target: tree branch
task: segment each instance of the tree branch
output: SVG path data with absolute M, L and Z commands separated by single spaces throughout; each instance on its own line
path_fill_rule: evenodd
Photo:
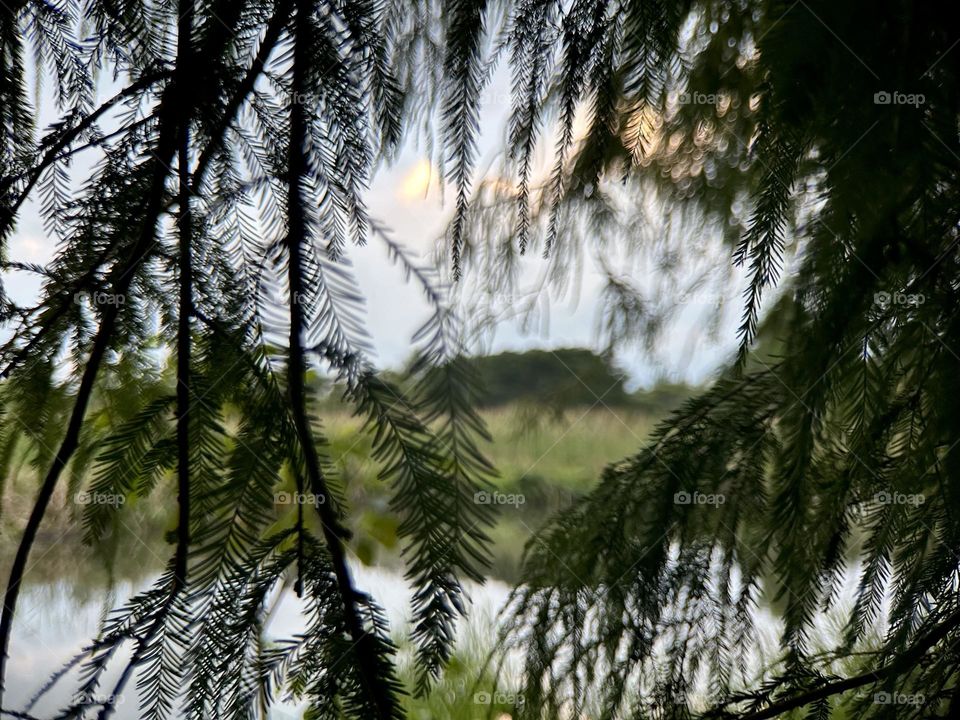
M 312 492 L 323 497 L 330 496 L 320 464 L 306 411 L 305 382 L 305 355 L 303 343 L 305 320 L 303 299 L 304 281 L 302 250 L 307 241 L 307 229 L 303 188 L 308 169 L 305 154 L 307 138 L 307 120 L 302 98 L 307 97 L 307 79 L 309 28 L 310 0 L 297 0 L 293 57 L 293 77 L 290 108 L 288 171 L 288 228 L 287 247 L 289 255 L 288 271 L 290 323 L 288 367 L 288 388 L 291 410 L 299 444 L 303 453 Z M 317 510 L 339 590 L 346 624 L 365 694 L 372 701 L 378 720 L 389 720 L 398 714 L 394 699 L 378 670 L 373 636 L 365 630 L 359 611 L 359 596 L 353 585 L 345 554 L 344 541 L 347 532 L 341 525 L 330 502 L 314 503 Z
M 194 12 L 194 0 L 180 0 L 178 11 L 178 56 L 177 61 L 182 87 L 180 106 L 180 134 L 178 152 L 179 201 L 179 312 L 177 332 L 177 362 L 176 424 L 178 498 L 179 511 L 175 560 L 173 595 L 185 588 L 187 581 L 187 564 L 190 542 L 190 440 L 189 433 L 191 398 L 191 319 L 193 283 L 192 270 L 192 218 L 190 206 L 191 188 L 191 177 L 189 165 L 190 127 L 193 104 L 193 95 L 189 75 L 193 60 L 192 35 Z
M 29 554 L 58 481 L 77 446 L 84 417 L 104 355 L 112 337 L 120 311 L 119 303 L 111 303 L 105 309 L 86 364 L 64 437 L 39 492 L 19 545 L 11 570 L 0 615 L 0 708 L 2 704 L 6 668 L 12 624 Z M 157 220 L 162 209 L 169 162 L 177 148 L 179 119 L 176 115 L 176 89 L 172 83 L 165 90 L 158 113 L 160 129 L 154 156 L 154 170 L 141 233 L 126 262 L 111 273 L 111 287 L 115 295 L 125 295 L 138 268 L 150 253 L 154 242 Z M 231 28 L 239 15 L 241 3 L 225 0 L 215 12 L 219 20 L 207 40 L 204 50 L 216 56 L 229 41 Z M 194 72 L 194 68 L 186 68 L 186 72 Z
M 62 152 L 78 137 L 86 130 L 90 128 L 108 111 L 121 102 L 148 88 L 155 83 L 170 76 L 170 71 L 162 71 L 145 75 L 116 94 L 72 127 L 61 131 L 59 137 L 51 138 L 52 132 L 40 143 L 49 147 L 37 165 L 26 173 L 28 181 L 9 207 L 0 208 L 0 237 L 4 237 L 11 227 L 20 208 L 30 194 L 45 170 L 60 158 Z M 6 177 L 0 185 L 0 197 L 9 186 L 24 174 Z
M 6 664 L 13 618 L 29 554 L 54 491 L 61 475 L 77 446 L 81 427 L 99 370 L 115 329 L 120 310 L 120 303 L 109 303 L 105 308 L 85 366 L 64 437 L 42 484 L 17 550 L 5 592 L 0 625 L 0 707 L 4 688 Z M 118 297 L 126 295 L 136 270 L 153 244 L 167 176 L 167 162 L 173 155 L 177 136 L 175 122 L 168 121 L 162 125 L 157 142 L 151 188 L 144 215 L 144 223 L 137 241 L 132 248 L 127 262 L 115 268 L 112 274 L 111 292 Z
M 821 686 L 775 702 L 762 709 L 743 714 L 731 713 L 721 709 L 709 715 L 709 717 L 732 717 L 738 720 L 765 720 L 776 717 L 791 710 L 805 706 L 817 701 L 861 687 L 874 684 L 884 679 L 897 676 L 909 671 L 923 658 L 924 654 L 942 640 L 960 624 L 960 609 L 949 616 L 913 646 L 882 667 L 856 676 L 828 683 Z

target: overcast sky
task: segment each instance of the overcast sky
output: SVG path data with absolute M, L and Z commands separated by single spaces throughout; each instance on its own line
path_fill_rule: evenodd
M 426 263 L 452 211 L 453 194 L 449 188 L 442 192 L 437 169 L 431 164 L 425 152 L 409 141 L 394 163 L 377 171 L 367 198 L 371 216 L 392 230 L 393 237 Z M 410 337 L 426 318 L 428 310 L 417 288 L 404 285 L 400 272 L 390 263 L 382 243 L 373 242 L 352 252 L 356 275 L 367 297 L 367 323 L 377 355 L 375 361 L 382 367 L 397 367 L 410 356 Z M 704 381 L 735 346 L 736 308 L 734 303 L 723 313 L 715 338 L 711 338 L 699 317 L 678 323 L 668 339 L 652 354 L 643 348 L 627 348 L 617 356 L 619 364 L 629 373 L 630 385 L 649 385 L 661 377 L 698 382 Z M 602 277 L 595 270 L 587 267 L 581 292 L 575 302 L 552 303 L 548 323 L 527 332 L 511 321 L 498 328 L 491 350 L 581 346 L 596 348 L 597 299 Z M 478 166 L 484 167 L 495 158 L 502 145 L 510 94 L 506 79 L 501 73 L 484 95 L 481 103 L 482 159 Z M 8 256 L 11 260 L 42 263 L 52 258 L 55 240 L 45 233 L 35 199 L 23 207 L 16 231 L 11 240 Z M 40 286 L 36 278 L 17 272 L 4 274 L 7 292 L 15 300 L 28 303 Z M 44 127 L 57 117 L 47 99 L 40 101 L 40 127 Z M 73 166 L 81 173 L 89 167 L 93 157 L 77 158 Z M 99 93 L 103 99 L 116 92 L 115 86 L 105 81 Z M 535 272 L 539 257 L 527 258 L 529 272 Z M 649 278 L 637 277 L 631 279 L 642 289 Z

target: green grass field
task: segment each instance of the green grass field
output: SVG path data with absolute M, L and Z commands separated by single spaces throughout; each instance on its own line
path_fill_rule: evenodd
M 490 453 L 501 475 L 499 482 L 506 487 L 515 486 L 526 478 L 540 478 L 547 484 L 579 492 L 587 490 L 595 483 L 605 465 L 637 451 L 645 442 L 656 420 L 648 415 L 628 410 L 599 408 L 571 409 L 558 416 L 539 416 L 522 408 L 508 407 L 483 413 L 493 438 Z
M 598 408 L 573 408 L 558 414 L 537 413 L 523 406 L 512 405 L 481 412 L 493 440 L 483 448 L 498 470 L 497 487 L 514 489 L 525 480 L 536 479 L 548 485 L 574 492 L 585 492 L 594 484 L 604 466 L 638 450 L 644 443 L 656 420 L 648 414 L 631 410 Z M 329 454 L 347 482 L 369 479 L 377 470 L 369 455 L 370 441 L 358 434 L 359 422 L 346 412 L 322 416 L 329 443 Z
M 604 466 L 637 451 L 642 447 L 658 418 L 649 413 L 633 409 L 596 407 L 571 408 L 561 412 L 539 412 L 519 403 L 480 412 L 493 440 L 483 448 L 499 473 L 492 483 L 504 502 L 497 505 L 497 524 L 489 531 L 494 543 L 491 574 L 507 581 L 518 580 L 519 562 L 525 542 L 555 511 L 575 502 L 577 496 L 589 491 L 597 481 Z M 338 469 L 350 506 L 356 511 L 358 531 L 354 551 L 367 562 L 391 562 L 395 557 L 394 528 L 383 511 L 389 501 L 388 489 L 376 478 L 378 468 L 370 456 L 370 440 L 359 433 L 359 422 L 345 412 L 323 414 L 331 460 Z
M 491 574 L 509 582 L 518 579 L 519 563 L 525 541 L 558 509 L 568 506 L 595 484 L 604 466 L 640 449 L 657 419 L 648 411 L 626 408 L 585 407 L 554 411 L 534 411 L 531 406 L 517 403 L 481 411 L 492 438 L 483 448 L 499 472 L 492 482 L 495 491 L 514 500 L 497 506 L 497 524 L 489 531 L 493 541 Z M 395 520 L 388 511 L 390 488 L 378 478 L 379 467 L 370 455 L 370 439 L 357 418 L 341 407 L 325 407 L 318 412 L 326 437 L 329 460 L 337 469 L 338 480 L 349 507 L 355 537 L 353 551 L 364 563 L 396 563 L 399 552 Z M 61 543 L 66 533 L 82 534 L 80 508 L 62 487 L 56 494 L 38 538 L 39 553 L 50 551 L 38 571 L 42 576 L 61 577 L 88 563 L 75 563 L 75 554 L 58 561 L 56 547 L 71 547 L 93 560 L 105 553 L 114 555 L 116 562 L 112 569 L 122 576 L 135 571 L 156 556 L 165 557 L 161 530 L 174 526 L 174 504 L 131 500 L 120 512 L 116 533 L 101 549 L 81 548 L 77 543 Z M 2 521 L 4 532 L 14 538 L 23 524 L 36 493 L 37 473 L 24 457 L 14 463 L 4 488 Z M 142 537 L 151 538 L 152 547 L 145 545 Z M 280 514 L 290 509 L 280 505 Z M 141 549 L 144 557 L 136 560 Z

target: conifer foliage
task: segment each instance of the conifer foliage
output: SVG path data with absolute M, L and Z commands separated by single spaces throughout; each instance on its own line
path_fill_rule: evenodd
M 475 265 L 487 296 L 515 297 L 517 252 L 537 248 L 549 254 L 543 284 L 560 294 L 587 257 L 609 274 L 611 308 L 603 308 L 616 341 L 644 326 L 643 303 L 617 257 L 643 251 L 643 219 L 660 212 L 697 213 L 700 221 L 678 249 L 694 257 L 713 235 L 722 237 L 745 283 L 738 353 L 711 386 L 659 427 L 648 446 L 608 467 L 589 496 L 549 524 L 528 546 L 523 585 L 515 592 L 506 642 L 523 660 L 524 717 L 847 717 L 947 717 L 958 712 L 958 575 L 956 467 L 960 459 L 956 404 L 958 248 L 958 20 L 927 5 L 902 2 L 553 2 L 518 0 L 499 36 L 509 52 L 515 95 L 507 164 L 516 183 L 486 187 L 449 234 L 465 278 Z M 554 145 L 556 166 L 543 186 L 530 182 L 530 152 L 542 139 Z M 623 221 L 623 188 L 653 199 L 633 224 Z M 780 624 L 774 653 L 757 654 L 772 617 Z M 821 647 L 824 616 L 840 628 L 835 645 Z M 624 241 L 613 245 L 611 227 Z
M 2 269 L 35 274 L 42 288 L 36 304 L 21 307 L 1 292 L 0 470 L 24 446 L 42 478 L 6 584 L 0 624 L 0 709 L 13 714 L 1 694 L 21 583 L 52 496 L 64 486 L 178 506 L 175 550 L 157 582 L 119 607 L 69 667 L 81 669 L 81 688 L 60 717 L 110 717 L 125 686 L 139 684 L 142 717 L 258 717 L 281 696 L 309 701 L 309 718 L 396 718 L 402 715 L 390 630 L 376 599 L 355 588 L 346 558 L 348 514 L 305 377 L 313 366 L 334 371 L 365 424 L 404 539 L 421 693 L 443 668 L 464 603 L 463 580 L 483 578 L 489 510 L 471 499 L 492 475 L 456 315 L 436 274 L 416 265 L 365 210 L 364 191 L 377 164 L 397 150 L 404 128 L 422 122 L 456 195 L 446 246 L 453 275 L 484 284 L 490 298 L 510 295 L 519 256 L 535 248 L 547 255 L 543 286 L 562 289 L 589 253 L 609 276 L 607 323 L 621 339 L 642 326 L 643 305 L 608 238 L 613 230 L 639 251 L 644 228 L 620 214 L 624 192 L 694 215 L 723 239 L 746 284 L 738 352 L 712 385 L 661 425 L 647 446 L 606 468 L 595 490 L 532 539 L 504 638 L 522 672 L 527 717 L 773 717 L 793 712 L 819 717 L 937 717 L 960 713 L 957 479 L 960 473 L 958 258 L 960 19 L 933 3 L 802 0 L 435 0 L 181 0 L 0 1 L 0 233 Z M 404 392 L 372 367 L 350 250 L 369 239 L 383 244 L 402 276 L 421 285 L 434 314 L 414 340 L 418 355 Z M 506 63 L 513 91 L 504 161 L 515 182 L 477 183 L 481 101 L 500 61 Z M 44 266 L 7 258 L 9 239 L 28 199 L 37 201 L 57 254 Z M 293 638 L 266 642 L 269 607 L 291 577 L 309 623 Z M 90 504 L 83 517 L 88 542 L 99 543 L 121 510 Z M 29 90 L 32 75 L 50 91 L 59 119 L 38 129 Z M 757 657 L 758 607 L 781 622 L 774 657 Z M 820 649 L 814 635 L 825 611 L 842 622 L 841 643 Z M 278 524 L 272 496 L 283 483 L 295 485 L 297 501 Z M 173 379 L 151 365 L 148 344 L 175 357 Z M 536 183 L 538 147 L 553 151 L 545 183 Z M 104 72 L 114 79 L 106 101 L 97 99 Z M 704 238 L 697 234 L 683 247 L 695 256 Z
M 409 569 L 422 693 L 448 659 L 457 619 L 465 612 L 463 580 L 482 581 L 490 512 L 472 500 L 493 472 L 480 447 L 487 435 L 471 404 L 475 387 L 463 358 L 458 320 L 435 273 L 419 266 L 367 214 L 363 195 L 376 163 L 397 149 L 405 112 L 404 90 L 393 72 L 402 7 L 376 2 L 319 3 L 314 0 L 48 3 L 29 0 L 0 8 L 0 114 L 3 130 L 0 236 L 7 243 L 27 199 L 38 199 L 48 233 L 58 241 L 54 259 L 44 266 L 5 261 L 4 269 L 37 274 L 43 285 L 37 304 L 24 308 L 3 297 L 3 320 L 12 333 L 1 348 L 4 461 L 25 446 L 43 481 L 14 556 L 0 620 L 0 689 L 6 673 L 23 577 L 52 496 L 59 490 L 177 506 L 174 547 L 166 569 L 154 584 L 113 611 L 96 637 L 24 708 L 9 708 L 0 694 L 1 711 L 29 718 L 38 700 L 78 671 L 81 684 L 58 716 L 109 718 L 135 682 L 142 717 L 260 717 L 281 698 L 307 701 L 309 717 L 390 719 L 402 717 L 390 630 L 376 599 L 355 587 L 348 560 L 347 508 L 326 444 L 307 373 L 322 367 L 339 376 L 374 442 L 383 480 L 391 486 Z M 411 389 L 402 390 L 380 377 L 369 361 L 361 294 L 351 271 L 351 249 L 370 238 L 383 242 L 400 275 L 422 284 L 434 314 L 414 341 L 420 353 Z M 298 636 L 267 642 L 268 612 L 291 580 L 309 621 Z M 86 542 L 103 543 L 127 502 L 91 503 L 82 510 Z M 58 122 L 36 129 L 26 57 L 45 87 L 53 86 Z M 277 508 L 277 490 L 295 485 L 293 505 Z M 163 369 L 150 345 L 169 353 L 173 373 Z M 98 84 L 117 87 L 104 103 L 96 101 Z

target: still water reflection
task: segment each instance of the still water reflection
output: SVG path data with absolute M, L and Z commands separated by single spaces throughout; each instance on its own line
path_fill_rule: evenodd
M 132 544 L 126 546 L 114 569 L 117 576 L 111 581 L 98 565 L 72 542 L 50 542 L 37 550 L 34 565 L 21 594 L 11 646 L 5 703 L 9 708 L 22 709 L 51 675 L 95 636 L 106 613 L 149 584 L 160 574 L 166 548 L 138 545 L 136 538 L 128 537 Z M 356 563 L 353 569 L 358 587 L 374 596 L 387 613 L 393 628 L 405 628 L 409 619 L 409 590 L 399 570 L 387 567 L 367 567 Z M 277 607 L 269 628 L 269 636 L 277 638 L 288 637 L 303 630 L 303 620 L 297 599 L 288 591 Z M 510 589 L 504 583 L 491 579 L 484 586 L 469 586 L 474 614 L 492 618 L 506 601 Z M 41 718 L 51 717 L 70 702 L 77 675 L 73 673 L 62 680 L 33 710 L 32 714 Z M 135 683 L 130 683 L 124 697 L 118 699 L 116 718 L 122 720 L 138 718 Z M 294 706 L 281 706 L 270 717 L 285 719 L 299 716 Z M 112 688 L 116 670 L 105 678 L 104 688 Z M 4 579 L 8 562 L 4 562 Z

